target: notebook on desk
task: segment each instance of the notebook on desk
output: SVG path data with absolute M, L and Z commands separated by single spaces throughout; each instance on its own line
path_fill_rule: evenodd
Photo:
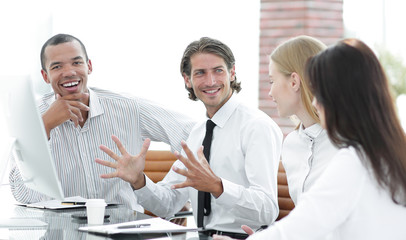
M 0 219 L 0 228 L 19 228 L 38 227 L 46 227 L 48 224 L 45 222 L 41 221 L 37 219 L 16 218 L 11 218 L 9 219 Z
M 56 200 L 52 200 L 35 203 L 29 204 L 18 204 L 16 205 L 22 206 L 36 208 L 45 209 L 49 209 L 54 210 L 63 209 L 80 208 L 85 207 L 85 202 L 86 204 L 87 199 L 79 196 L 73 196 L 75 197 L 70 197 L 66 198 L 62 201 Z M 106 204 L 109 206 L 113 205 L 117 205 L 119 203 L 115 203 L 109 202 Z
M 160 218 L 156 217 L 157 218 L 152 218 L 134 221 L 116 224 L 104 225 L 96 226 L 80 227 L 78 231 L 82 231 L 94 233 L 107 235 L 120 234 L 139 234 L 162 233 L 178 233 L 192 231 L 197 231 L 197 227 L 189 227 L 181 226 Z

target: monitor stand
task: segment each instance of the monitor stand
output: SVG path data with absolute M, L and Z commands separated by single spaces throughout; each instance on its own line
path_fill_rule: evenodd
M 0 228 L 11 228 L 34 227 L 43 227 L 48 225 L 44 222 L 37 219 L 23 218 L 6 218 L 4 219 L 0 219 Z M 0 160 L 1 161 L 0 168 L 1 169 L 0 176 L 0 183 L 1 183 L 0 187 L 9 185 L 11 184 L 3 184 L 2 182 L 6 173 L 7 172 L 9 168 L 10 156 L 11 155 L 16 144 L 16 139 L 14 138 L 10 138 L 5 152 Z M 9 207 L 8 204 L 1 204 L 0 209 L 4 207 Z
M 6 185 L 12 185 L 10 184 L 3 184 L 2 182 L 4 178 L 4 176 L 8 170 L 9 168 L 11 154 L 14 154 L 14 158 L 20 158 L 21 160 L 21 157 L 20 157 L 17 145 L 17 139 L 15 138 L 10 138 L 9 142 L 8 147 L 7 147 L 2 159 L 0 159 L 0 160 L 2 163 L 0 165 L 0 169 L 2 169 L 0 173 L 0 187 Z M 16 185 L 24 183 L 28 183 L 33 182 L 33 179 L 32 178 L 25 181 L 17 182 L 18 183 L 13 183 L 13 185 Z
M 0 160 L 0 170 L 1 168 L 0 177 L 0 184 L 3 185 L 2 182 L 7 171 L 9 166 L 10 157 L 12 153 L 14 147 L 16 143 L 16 138 L 9 138 L 9 139 L 6 150 L 5 151 L 1 159 Z

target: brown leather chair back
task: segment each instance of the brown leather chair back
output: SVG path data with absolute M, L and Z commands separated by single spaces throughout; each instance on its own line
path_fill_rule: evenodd
M 170 169 L 173 163 L 177 160 L 175 156 L 172 152 L 168 151 L 156 150 L 150 150 L 147 152 L 144 172 L 154 183 L 161 181 L 165 176 Z
M 277 219 L 278 220 L 282 219 L 283 217 L 287 216 L 294 207 L 294 204 L 289 194 L 289 192 L 286 174 L 285 170 L 282 164 L 282 162 L 279 162 L 278 175 L 277 174 L 278 195 L 279 215 Z
M 152 181 L 156 183 L 162 180 L 170 169 L 173 164 L 177 159 L 173 153 L 169 151 L 161 150 L 149 150 L 146 155 L 146 160 L 145 165 L 144 172 Z M 170 220 L 175 223 L 183 226 L 187 226 L 187 220 L 186 218 Z M 188 202 L 181 211 L 190 211 L 190 205 Z M 145 209 L 145 214 L 156 217 L 153 213 Z

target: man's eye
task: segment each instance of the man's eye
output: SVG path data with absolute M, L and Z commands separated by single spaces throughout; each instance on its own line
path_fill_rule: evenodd
M 77 61 L 73 63 L 75 64 L 73 65 L 80 65 L 84 63 L 81 61 Z
M 223 72 L 223 69 L 216 69 L 216 72 L 221 73 Z
M 56 66 L 51 67 L 51 70 L 55 70 L 60 68 L 60 66 L 58 65 L 54 65 Z

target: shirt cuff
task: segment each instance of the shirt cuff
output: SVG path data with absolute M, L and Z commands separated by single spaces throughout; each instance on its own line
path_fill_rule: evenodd
M 139 189 L 135 190 L 133 190 L 134 192 L 137 196 L 140 202 L 143 199 L 147 199 L 151 196 L 154 191 L 156 187 L 155 183 L 144 174 L 145 178 L 145 182 L 146 182 L 145 186 Z
M 216 199 L 214 198 L 217 204 L 221 205 L 223 207 L 228 209 L 232 209 L 240 198 L 241 193 L 240 186 L 240 185 L 231 182 L 225 179 L 221 178 L 223 186 L 223 193 Z

